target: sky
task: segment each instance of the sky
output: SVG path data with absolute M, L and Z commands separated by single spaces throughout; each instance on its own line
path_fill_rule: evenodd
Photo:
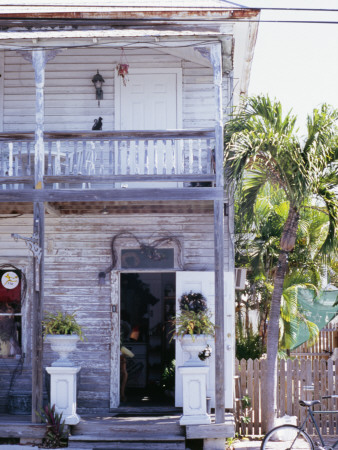
M 249 95 L 267 94 L 271 97 L 281 101 L 285 112 L 291 109 L 298 117 L 299 135 L 304 134 L 306 117 L 313 109 L 324 103 L 328 103 L 338 109 L 338 0 L 233 0 L 238 4 L 253 7 L 278 8 L 298 8 L 335 9 L 335 12 L 276 11 L 266 10 L 261 12 L 261 19 L 252 67 L 249 89 Z M 332 21 L 336 24 L 300 23 L 265 23 L 264 20 L 319 21 Z

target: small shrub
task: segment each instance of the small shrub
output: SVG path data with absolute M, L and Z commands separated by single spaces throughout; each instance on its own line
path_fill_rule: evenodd
M 66 447 L 68 444 L 68 435 L 65 429 L 65 424 L 64 419 L 62 422 L 62 413 L 58 414 L 55 410 L 55 404 L 51 408 L 49 404 L 42 408 L 40 413 L 36 411 L 36 413 L 43 423 L 46 423 L 47 429 L 43 439 L 43 448 L 49 448 Z
M 249 333 L 246 337 L 237 338 L 236 343 L 236 358 L 239 360 L 244 359 L 248 360 L 249 359 L 259 359 L 265 351 L 264 347 L 262 346 L 262 342 L 261 338 L 259 334 Z

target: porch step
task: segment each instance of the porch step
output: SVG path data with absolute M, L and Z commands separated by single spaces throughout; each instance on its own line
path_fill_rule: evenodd
M 178 424 L 179 416 L 157 417 L 115 417 L 109 416 L 97 418 L 91 417 L 82 418 L 78 425 L 71 427 L 71 434 L 68 445 L 70 448 L 93 449 L 99 449 L 160 450 L 185 450 L 185 440 L 184 429 Z
M 139 434 L 134 436 L 129 434 L 124 435 L 120 433 L 114 435 L 104 436 L 91 435 L 81 436 L 69 436 L 68 448 L 87 449 L 112 449 L 145 450 L 185 450 L 185 436 L 167 436 L 159 434 L 153 436 L 149 435 L 145 436 L 140 432 Z
M 13 420 L 4 419 L 0 419 L 0 438 L 9 438 L 32 439 L 42 439 L 46 431 L 46 426 L 43 424 L 36 424 L 25 422 Z

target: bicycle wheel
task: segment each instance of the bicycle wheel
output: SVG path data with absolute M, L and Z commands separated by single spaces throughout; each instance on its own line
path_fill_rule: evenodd
M 300 449 L 305 450 L 314 450 L 314 446 L 312 441 L 309 435 L 295 426 L 291 425 L 282 425 L 275 428 L 268 432 L 263 441 L 261 446 L 261 450 L 287 450 L 289 449 L 296 450 Z

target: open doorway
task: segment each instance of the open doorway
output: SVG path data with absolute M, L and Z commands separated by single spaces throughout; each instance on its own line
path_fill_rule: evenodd
M 170 320 L 175 313 L 175 273 L 121 273 L 121 308 L 120 313 L 121 321 L 120 325 L 122 350 L 120 365 L 121 403 L 139 403 L 151 405 L 156 404 L 173 404 L 174 400 L 173 396 L 175 373 L 173 362 L 175 358 L 175 344 L 171 337 L 171 329 Z

